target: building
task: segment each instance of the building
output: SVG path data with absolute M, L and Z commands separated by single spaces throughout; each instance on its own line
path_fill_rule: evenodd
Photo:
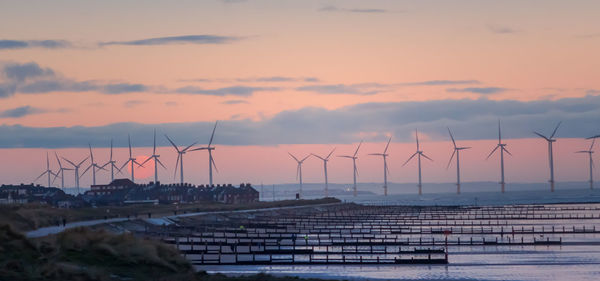
M 19 185 L 4 185 L 0 186 L 0 204 L 14 204 L 37 203 L 46 204 L 58 207 L 78 207 L 83 205 L 83 201 L 79 198 L 72 195 L 67 194 L 59 188 L 51 187 L 44 187 L 39 185 L 27 184 L 21 184 Z
M 117 205 L 128 204 L 134 202 L 158 202 L 162 204 L 203 202 L 219 202 L 227 204 L 236 204 L 253 202 L 257 202 L 259 198 L 259 193 L 249 184 L 241 184 L 238 188 L 231 185 L 204 186 L 204 185 L 197 186 L 185 183 L 183 184 L 164 184 L 151 182 L 147 184 L 138 184 L 134 183 L 128 179 L 117 179 L 106 185 L 95 185 L 91 186 L 91 190 L 85 193 L 83 197 L 86 202 L 95 205 Z

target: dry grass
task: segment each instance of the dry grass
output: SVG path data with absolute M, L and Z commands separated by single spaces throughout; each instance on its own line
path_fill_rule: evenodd
M 85 228 L 77 228 L 69 230 L 57 235 L 35 240 L 29 240 L 20 233 L 13 231 L 8 225 L 0 226 L 0 280 L 96 280 L 100 281 L 125 280 L 160 280 L 221 281 L 271 281 L 304 280 L 290 277 L 276 277 L 262 274 L 249 276 L 229 277 L 220 274 L 210 275 L 203 272 L 195 273 L 189 263 L 172 247 L 157 241 L 140 239 L 129 234 L 116 235 L 101 231 L 95 231 Z

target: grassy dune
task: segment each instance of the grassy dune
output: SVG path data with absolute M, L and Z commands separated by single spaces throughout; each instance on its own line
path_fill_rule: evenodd
M 186 212 L 217 211 L 252 209 L 320 204 L 340 202 L 334 198 L 323 198 L 325 199 L 307 200 L 292 200 L 269 202 L 260 202 L 244 204 L 226 204 L 210 202 L 174 205 L 140 205 L 118 206 L 100 207 L 96 208 L 62 209 L 40 204 L 8 205 L 0 205 L 0 222 L 4 224 L 8 224 L 15 229 L 21 231 L 27 231 L 47 226 L 56 225 L 64 218 L 69 222 L 119 217 L 125 217 L 129 216 L 133 218 L 136 214 L 141 218 L 147 217 L 148 212 L 152 212 L 152 217 L 156 217 L 168 215 L 173 215 L 176 210 L 178 214 Z
M 250 276 L 234 277 L 228 277 L 220 274 L 210 275 L 203 272 L 196 273 L 188 262 L 172 247 L 157 241 L 137 238 L 130 234 L 115 235 L 102 231 L 95 231 L 85 228 L 77 228 L 69 230 L 57 235 L 35 240 L 28 239 L 8 226 L 3 224 L 0 228 L 0 280 L 134 280 L 150 280 L 235 281 L 274 280 L 272 281 L 299 280 L 298 278 L 276 277 L 262 274 Z

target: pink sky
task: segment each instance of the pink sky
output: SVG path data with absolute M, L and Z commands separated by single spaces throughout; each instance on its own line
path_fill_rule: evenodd
M 415 182 L 415 165 L 400 166 L 414 149 L 411 140 L 413 128 L 423 128 L 430 139 L 422 143 L 427 154 L 437 161 L 423 164 L 425 182 L 452 182 L 456 173 L 445 167 L 451 152 L 444 127 L 458 128 L 457 139 L 469 132 L 462 144 L 475 147 L 463 154 L 463 181 L 498 181 L 497 159 L 483 160 L 494 144 L 495 121 L 507 120 L 507 143 L 515 156 L 507 160 L 507 180 L 523 182 L 542 182 L 548 179 L 546 145 L 541 139 L 531 139 L 533 129 L 547 133 L 560 120 L 564 120 L 556 147 L 556 176 L 558 181 L 587 180 L 585 156 L 572 153 L 590 145 L 581 138 L 598 134 L 596 123 L 600 119 L 599 78 L 600 21 L 598 1 L 319 1 L 182 1 L 175 5 L 169 1 L 107 1 L 97 2 L 65 1 L 9 2 L 0 8 L 0 135 L 0 160 L 0 179 L 6 183 L 29 182 L 43 170 L 45 151 L 54 151 L 71 158 L 83 157 L 87 152 L 80 148 L 70 148 L 69 134 L 53 136 L 54 145 L 46 144 L 40 128 L 67 127 L 66 131 L 129 122 L 159 127 L 196 139 L 195 133 L 181 130 L 174 124 L 221 121 L 224 125 L 217 130 L 215 158 L 220 172 L 216 177 L 218 182 L 282 183 L 295 181 L 295 164 L 286 154 L 326 153 L 332 147 L 347 155 L 356 141 L 366 139 L 359 162 L 360 182 L 381 181 L 381 159 L 364 155 L 381 150 L 384 136 L 395 132 L 390 161 L 391 182 Z M 354 109 L 367 109 L 370 104 L 398 106 L 397 116 L 392 109 L 379 117 L 377 109 L 365 115 L 374 123 L 386 121 L 390 128 L 380 125 L 371 130 L 348 119 Z M 195 183 L 206 182 L 206 156 L 202 152 L 186 155 L 186 178 Z M 428 105 L 450 101 L 474 104 L 492 101 L 489 111 L 463 117 L 464 109 Z M 331 163 L 331 182 L 351 182 L 350 162 L 335 158 Z M 294 122 L 299 115 L 321 130 L 313 132 L 316 144 L 306 144 L 306 139 L 290 140 L 295 129 L 313 130 L 303 122 Z M 307 161 L 304 172 L 306 182 L 322 181 L 321 165 L 315 158 Z M 162 158 L 169 170 L 160 172 L 160 177 L 171 182 L 175 155 L 170 147 L 160 147 Z M 30 71 L 21 81 L 11 75 L 8 66 L 23 66 L 29 64 L 48 73 L 36 76 Z M 108 138 L 83 140 L 77 146 L 108 144 L 111 137 L 126 138 L 124 131 L 112 132 Z M 18 135 L 17 139 L 42 140 L 33 146 L 8 138 L 19 125 L 35 133 Z M 243 142 L 244 134 L 262 135 L 261 129 L 249 132 L 254 127 L 262 128 L 272 143 Z M 146 138 L 143 147 L 134 149 L 137 155 L 149 155 Z M 106 161 L 107 148 L 96 148 L 97 157 Z M 45 39 L 63 44 L 52 48 L 40 44 Z M 323 110 L 310 116 L 301 116 L 308 108 Z M 117 147 L 118 161 L 123 161 L 127 151 Z M 38 86 L 44 81 L 61 84 L 55 88 Z M 232 87 L 253 91 L 246 94 L 227 89 Z M 406 118 L 405 110 L 414 110 L 415 118 Z M 108 93 L 114 85 L 124 86 L 116 93 Z M 167 145 L 160 130 L 160 145 Z M 93 84 L 86 90 L 74 87 Z M 181 89 L 193 89 L 193 95 Z

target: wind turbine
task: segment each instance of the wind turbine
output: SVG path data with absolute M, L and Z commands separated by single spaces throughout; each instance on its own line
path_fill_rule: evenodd
M 554 137 L 557 131 L 557 130 L 561 124 L 561 122 L 559 122 L 550 136 L 551 137 L 547 137 L 537 132 L 533 133 L 535 134 L 542 138 L 546 140 L 548 144 L 549 163 L 550 173 L 550 180 L 549 180 L 551 187 L 551 192 L 554 192 L 554 187 L 555 183 L 554 178 L 554 166 L 552 144 L 557 141 L 552 137 Z
M 389 173 L 389 170 L 387 164 L 387 156 L 390 156 L 387 153 L 388 148 L 391 141 L 391 137 L 390 137 L 384 150 L 383 153 L 372 153 L 368 155 L 371 155 L 382 156 L 384 164 L 384 172 L 383 170 L 384 178 L 384 187 L 383 185 L 384 191 L 384 196 L 387 196 L 388 192 L 387 177 Z
M 66 161 L 73 166 L 74 169 L 75 181 L 78 195 L 79 193 L 80 184 L 79 181 L 80 177 L 79 174 L 79 169 L 82 164 L 89 158 L 89 156 L 87 157 L 77 164 L 63 157 L 62 158 Z
M 355 198 L 357 195 L 357 179 L 358 171 L 356 165 L 356 160 L 358 159 L 357 154 L 362 143 L 362 139 L 355 152 L 352 156 L 346 155 L 337 156 L 340 157 L 352 159 L 353 163 L 353 194 Z
M 328 162 L 330 157 L 335 150 L 335 147 L 326 157 L 322 157 L 312 153 L 310 154 L 322 160 L 323 162 L 324 168 L 325 186 L 325 196 L 328 197 L 328 179 L 327 168 L 327 164 Z
M 154 130 L 154 137 L 153 154 L 144 161 L 141 165 L 143 165 L 147 162 L 152 159 L 154 159 L 154 183 L 157 184 L 158 182 L 158 175 L 157 168 L 159 163 L 165 170 L 166 168 L 160 160 L 158 158 L 161 156 L 156 154 L 156 130 Z
M 198 142 L 195 142 L 185 148 L 181 150 L 180 150 L 174 142 L 165 134 L 165 136 L 172 145 L 176 150 L 178 154 L 178 155 L 174 172 L 174 179 L 176 176 L 176 172 L 179 164 L 180 174 L 180 183 L 182 184 L 184 183 L 183 164 L 183 155 L 193 146 Z
M 594 153 L 593 148 L 595 141 L 596 137 L 592 137 L 592 142 L 588 150 L 578 151 L 575 153 L 587 153 L 589 156 L 589 171 L 590 177 L 589 181 L 590 185 L 590 189 L 593 189 L 593 165 L 594 167 L 592 155 Z
M 452 159 L 456 155 L 457 178 L 457 194 L 460 194 L 460 185 L 461 187 L 460 179 L 460 151 L 463 150 L 470 149 L 470 147 L 457 147 L 455 140 L 449 128 L 448 127 L 448 131 L 450 135 L 454 148 L 453 152 L 447 166 L 447 170 L 450 167 Z
M 305 160 L 309 157 L 310 157 L 310 154 L 305 157 L 301 160 L 298 160 L 295 156 L 288 152 L 288 153 L 297 163 L 297 173 L 296 175 L 299 180 L 299 195 L 301 199 L 302 197 L 302 189 L 303 185 L 302 176 L 302 165 Z
M 132 154 L 132 150 L 130 137 L 128 134 L 129 153 L 129 158 L 122 166 L 119 170 L 121 170 L 129 163 L 131 163 L 131 181 L 134 182 L 135 182 L 134 173 L 134 163 L 139 165 L 137 166 L 139 167 L 143 166 L 135 160 L 137 159 L 133 157 Z
M 214 146 L 212 146 L 211 147 L 214 136 L 217 125 L 216 121 L 209 141 L 209 142 L 207 147 L 203 147 L 190 150 L 191 151 L 203 150 L 207 150 L 208 151 L 209 159 L 209 182 L 210 186 L 213 186 L 213 174 L 212 167 L 213 169 L 213 166 L 218 173 L 218 170 L 215 163 L 212 155 L 212 151 L 216 149 L 215 148 Z
M 59 166 L 59 170 L 55 175 L 53 182 L 55 181 L 57 177 L 60 177 L 61 179 L 61 188 L 64 189 L 64 171 L 67 170 L 74 170 L 72 169 L 63 167 L 61 162 L 56 152 L 55 151 L 55 156 L 58 164 Z
M 422 179 L 421 160 L 421 156 L 431 161 L 433 161 L 433 160 L 424 154 L 420 149 L 418 136 L 418 132 L 419 131 L 415 130 L 416 142 L 416 148 L 417 146 L 416 152 L 402 165 L 404 166 L 408 163 L 416 156 L 417 156 L 418 162 L 418 194 L 422 196 Z
M 97 169 L 99 170 L 103 170 L 107 171 L 104 168 L 105 164 L 104 166 L 100 166 L 95 162 L 94 161 L 94 157 L 92 151 L 91 144 L 89 144 L 90 157 L 91 161 L 91 162 L 90 166 L 87 167 L 81 175 L 82 177 L 88 170 L 92 169 L 92 173 L 93 185 L 96 185 L 96 173 Z
M 111 139 L 110 153 L 110 157 L 108 162 L 101 167 L 105 167 L 106 165 L 110 165 L 111 169 L 111 182 L 114 181 L 114 169 L 116 168 L 118 173 L 122 173 L 121 169 L 116 165 L 116 161 L 113 160 L 113 140 Z
M 42 176 L 47 175 L 48 184 L 47 187 L 51 187 L 51 175 L 57 175 L 59 174 L 55 174 L 51 169 L 50 171 L 49 160 L 49 156 L 47 152 L 47 166 L 45 171 L 34 180 L 34 182 L 41 178 Z
M 505 191 L 505 185 L 504 164 L 504 152 L 508 153 L 511 157 L 512 155 L 506 148 L 506 144 L 502 144 L 500 121 L 498 121 L 498 143 L 496 146 L 487 157 L 486 160 L 490 158 L 494 152 L 500 148 L 500 156 L 501 178 L 501 182 L 500 180 L 501 188 L 501 192 L 504 193 Z

